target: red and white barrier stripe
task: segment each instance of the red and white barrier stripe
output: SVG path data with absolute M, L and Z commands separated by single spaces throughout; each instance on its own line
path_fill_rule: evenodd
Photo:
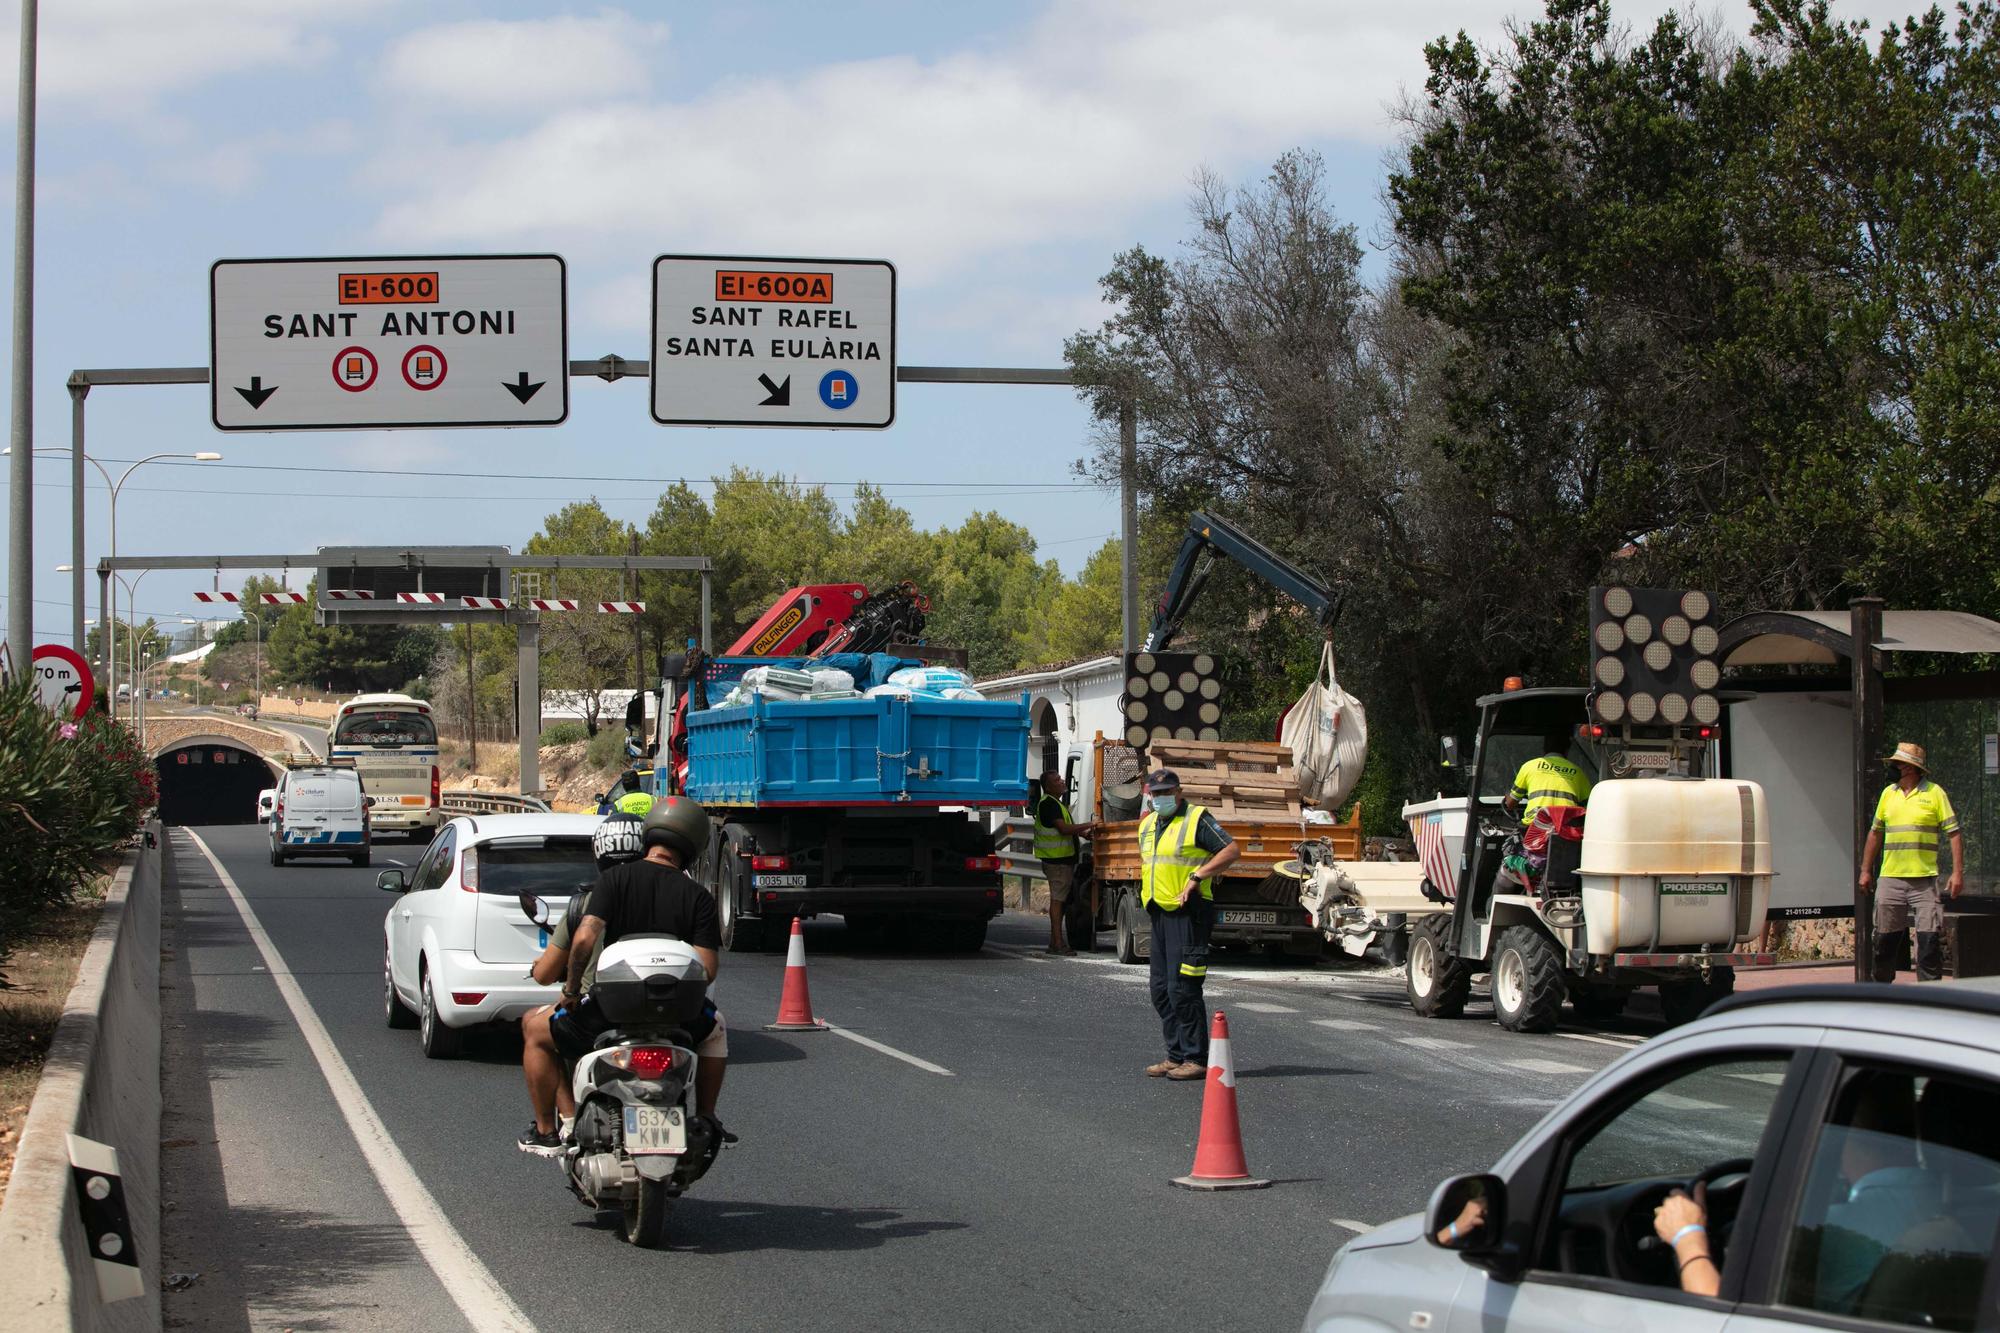
M 331 589 L 322 593 L 325 599 L 333 601 L 358 600 L 373 600 L 375 596 L 373 591 L 362 589 Z
M 474 609 L 507 610 L 511 604 L 507 599 L 494 597 L 474 596 L 465 596 L 460 599 L 461 603 L 465 608 Z
M 578 609 L 579 603 L 577 599 L 530 598 L 532 608 L 542 611 L 573 611 Z
M 447 599 L 443 593 L 423 592 L 397 592 L 397 600 L 400 604 L 442 605 Z
M 646 603 L 642 601 L 602 601 L 597 604 L 598 611 L 602 613 L 615 614 L 628 614 L 643 613 L 646 608 Z
M 218 591 L 214 592 L 202 591 L 196 591 L 195 597 L 198 602 L 239 604 L 241 599 L 239 593 Z
M 302 592 L 288 592 L 268 592 L 260 594 L 260 601 L 267 605 L 286 605 L 303 604 L 306 600 L 306 595 Z

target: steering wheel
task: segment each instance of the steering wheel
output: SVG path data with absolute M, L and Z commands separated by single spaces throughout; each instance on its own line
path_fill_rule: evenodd
M 1622 1244 L 1612 1247 L 1611 1268 L 1623 1280 L 1678 1287 L 1677 1265 L 1672 1248 L 1657 1233 L 1652 1222 L 1658 1206 L 1677 1188 L 1693 1197 L 1697 1186 L 1706 1186 L 1706 1225 L 1712 1258 L 1720 1269 L 1754 1162 L 1749 1158 L 1734 1158 L 1715 1163 L 1681 1184 L 1667 1184 L 1648 1189 L 1636 1195 L 1620 1228 Z

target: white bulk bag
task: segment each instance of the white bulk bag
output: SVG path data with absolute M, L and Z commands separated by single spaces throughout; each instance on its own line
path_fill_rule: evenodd
M 1325 644 L 1319 674 L 1283 719 L 1280 741 L 1291 749 L 1304 800 L 1332 811 L 1347 799 L 1360 777 L 1365 760 L 1367 744 L 1365 709 L 1360 701 L 1337 684 L 1332 646 Z

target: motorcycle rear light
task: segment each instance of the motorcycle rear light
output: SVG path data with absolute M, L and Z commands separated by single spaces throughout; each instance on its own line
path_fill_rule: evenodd
M 781 871 L 788 870 L 790 866 L 790 859 L 788 855 L 777 854 L 773 855 L 754 855 L 750 858 L 753 871 Z
M 658 1079 L 674 1067 L 674 1048 L 662 1046 L 635 1046 L 615 1049 L 606 1058 L 607 1062 L 645 1079 Z
M 997 871 L 1002 867 L 1001 857 L 989 855 L 990 856 L 969 856 L 964 859 L 964 868 L 969 871 Z
M 468 848 L 463 855 L 461 874 L 461 890 L 478 893 L 479 877 L 478 852 L 476 848 Z
M 455 1004 L 462 1006 L 474 1006 L 482 1002 L 486 998 L 487 992 L 452 992 L 451 996 Z

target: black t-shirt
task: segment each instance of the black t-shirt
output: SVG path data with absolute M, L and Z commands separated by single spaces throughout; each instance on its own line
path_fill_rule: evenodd
M 642 859 L 614 866 L 598 878 L 584 913 L 604 920 L 603 944 L 610 945 L 625 936 L 641 933 L 666 933 L 691 946 L 713 949 L 720 948 L 719 923 L 714 897 L 696 881 L 678 869 Z

